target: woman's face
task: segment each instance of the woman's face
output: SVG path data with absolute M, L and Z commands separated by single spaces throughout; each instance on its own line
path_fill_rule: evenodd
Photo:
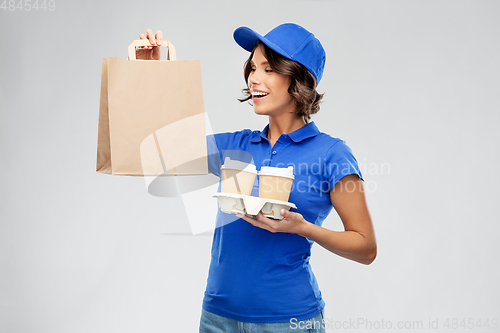
M 274 72 L 268 63 L 263 51 L 263 47 L 259 46 L 255 51 L 251 60 L 251 71 L 248 77 L 248 86 L 251 92 L 254 112 L 261 115 L 275 116 L 286 113 L 295 113 L 295 104 L 292 96 L 288 93 L 288 89 L 291 83 L 291 78 L 285 75 Z

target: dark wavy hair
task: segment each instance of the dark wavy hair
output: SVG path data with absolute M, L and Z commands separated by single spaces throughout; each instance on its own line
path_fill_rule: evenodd
M 303 117 L 306 123 L 310 123 L 311 115 L 319 112 L 321 100 L 324 94 L 319 94 L 316 90 L 316 80 L 306 67 L 295 61 L 289 59 L 272 50 L 263 43 L 259 41 L 254 48 L 244 65 L 244 75 L 245 81 L 248 85 L 248 78 L 252 70 L 251 61 L 256 50 L 259 46 L 263 46 L 264 54 L 272 70 L 278 73 L 291 77 L 291 83 L 288 90 L 294 101 L 296 106 L 296 113 L 297 117 Z M 237 99 L 241 102 L 250 101 L 252 97 L 249 87 L 242 90 L 244 97 Z

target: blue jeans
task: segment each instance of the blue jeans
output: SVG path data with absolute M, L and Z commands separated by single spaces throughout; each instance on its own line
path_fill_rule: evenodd
M 207 311 L 203 309 L 202 310 L 199 333 L 298 333 L 326 333 L 323 323 L 324 311 L 323 311 L 311 319 L 300 321 L 291 320 L 290 322 L 266 323 L 252 323 L 242 322 L 224 317 Z

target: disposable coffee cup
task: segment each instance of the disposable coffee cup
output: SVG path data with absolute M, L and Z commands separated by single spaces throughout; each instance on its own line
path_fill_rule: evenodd
M 236 160 L 232 160 L 227 156 L 221 169 L 221 192 L 246 195 L 250 196 L 257 173 L 255 165 L 246 163 Z
M 264 198 L 288 202 L 289 197 L 294 177 L 293 170 L 293 166 L 286 168 L 263 166 L 259 172 L 259 197 Z

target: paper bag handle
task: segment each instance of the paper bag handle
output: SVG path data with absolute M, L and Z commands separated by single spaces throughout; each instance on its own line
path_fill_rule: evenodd
M 138 40 L 135 40 L 130 44 L 128 48 L 129 58 L 131 60 L 136 60 L 136 47 L 139 46 L 151 46 L 151 43 L 146 39 L 142 39 Z M 167 60 L 176 60 L 176 55 L 175 48 L 169 41 L 165 40 L 163 40 L 161 46 L 164 46 L 168 48 L 167 55 Z

